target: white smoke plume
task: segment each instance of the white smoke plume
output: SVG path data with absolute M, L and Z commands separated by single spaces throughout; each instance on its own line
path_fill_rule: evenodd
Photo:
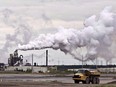
M 0 50 L 0 55 L 2 59 L 1 63 L 2 62 L 6 62 L 6 58 L 7 59 L 9 54 L 8 50 L 11 49 L 13 48 L 11 47 L 16 47 L 19 43 L 22 44 L 27 44 L 29 41 L 31 37 L 31 33 L 30 29 L 31 29 L 29 25 L 28 26 L 28 22 L 27 24 L 26 21 L 22 18 L 21 17 L 16 15 L 12 10 L 8 9 L 3 9 L 5 10 L 0 11 L 0 15 L 1 19 L 0 17 L 2 23 L 3 23 L 7 26 L 9 27 L 7 28 L 12 27 L 12 30 L 13 28 L 15 32 L 12 34 L 7 34 L 6 37 L 6 41 L 2 48 Z
M 107 7 L 100 13 L 99 17 L 96 17 L 96 15 L 94 15 L 85 20 L 84 25 L 84 29 L 80 30 L 72 29 L 74 28 L 69 29 L 65 29 L 62 27 L 59 28 L 57 33 L 55 34 L 48 34 L 46 35 L 42 34 L 38 36 L 39 37 L 32 41 L 31 40 L 28 44 L 24 45 L 20 45 L 19 43 L 18 48 L 20 50 L 39 50 L 47 48 L 51 48 L 56 50 L 59 49 L 65 53 L 65 54 L 69 53 L 70 54 L 76 59 L 81 61 L 82 57 L 80 54 L 75 54 L 77 49 L 79 48 L 86 47 L 87 51 L 86 55 L 85 56 L 84 61 L 90 60 L 94 60 L 95 58 L 99 56 L 102 57 L 106 57 L 106 54 L 108 58 L 113 57 L 112 53 L 111 53 L 110 49 L 109 49 L 112 44 L 112 37 L 114 30 L 115 29 L 113 25 L 114 19 L 114 13 L 112 13 L 112 9 L 109 5 L 109 7 Z

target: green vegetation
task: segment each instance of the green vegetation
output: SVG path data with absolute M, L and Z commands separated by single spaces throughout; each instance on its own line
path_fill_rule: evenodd
M 74 71 L 62 70 L 63 71 L 53 69 L 49 69 L 49 72 L 47 73 L 52 74 L 73 74 L 74 72 Z

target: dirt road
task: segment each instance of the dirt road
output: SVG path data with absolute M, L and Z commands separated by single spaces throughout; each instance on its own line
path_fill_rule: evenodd
M 42 81 L 50 81 L 48 82 L 53 81 L 57 81 L 63 83 L 74 83 L 73 79 L 72 81 L 72 76 L 74 75 L 67 76 L 63 76 L 49 75 L 34 74 L 0 74 L 0 80 L 3 81 L 39 81 L 37 82 Z M 104 77 L 100 77 L 100 84 L 105 84 L 116 80 L 116 79 L 113 79 L 113 77 L 106 76 Z
M 116 87 L 116 79 L 114 79 L 111 77 L 100 77 L 100 81 L 101 81 L 99 85 L 95 84 L 94 85 L 92 84 L 81 84 L 83 83 L 78 84 L 74 84 L 74 81 L 72 80 L 72 76 L 62 76 L 46 75 L 30 74 L 0 74 L 0 87 Z M 113 82 L 115 83 L 112 83 Z M 110 83 L 112 84 L 109 84 Z
M 36 82 L 30 81 L 32 82 L 28 81 L 29 82 L 25 81 L 27 82 L 23 81 L 14 81 L 10 82 L 4 81 L 6 82 L 0 82 L 0 87 L 116 87 L 116 83 L 114 84 L 103 84 L 97 85 L 93 84 L 95 85 L 91 84 L 81 84 L 67 83 L 63 83 L 55 81 L 48 82 L 46 81 L 40 82 Z

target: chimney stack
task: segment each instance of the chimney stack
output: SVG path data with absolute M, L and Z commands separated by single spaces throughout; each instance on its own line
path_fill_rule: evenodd
M 48 65 L 48 50 L 46 50 L 46 68 Z

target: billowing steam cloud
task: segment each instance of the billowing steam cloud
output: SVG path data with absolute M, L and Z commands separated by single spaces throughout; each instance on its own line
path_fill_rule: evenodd
M 4 9 L 4 10 L 0 12 L 0 17 L 2 18 L 0 18 L 3 23 L 7 26 L 9 27 L 7 28 L 12 27 L 13 28 L 15 32 L 13 33 L 15 34 L 7 34 L 6 37 L 6 41 L 2 48 L 0 50 L 0 55 L 1 57 L 3 62 L 6 62 L 2 59 L 5 58 L 4 59 L 8 58 L 8 52 L 9 48 L 11 48 L 17 46 L 17 44 L 20 44 L 18 43 L 23 44 L 27 44 L 29 41 L 31 37 L 31 33 L 30 28 L 28 24 L 29 23 L 25 23 L 27 22 L 19 16 L 15 16 L 17 15 L 11 11 L 13 10 L 8 9 Z
M 62 27 L 59 28 L 57 33 L 55 34 L 49 34 L 45 35 L 43 34 L 39 35 L 39 37 L 25 45 L 20 45 L 19 43 L 18 48 L 20 50 L 39 50 L 47 48 L 52 48 L 56 50 L 59 49 L 65 53 L 69 53 L 70 54 L 76 59 L 81 60 L 81 55 L 77 54 L 75 54 L 75 51 L 79 49 L 78 48 L 86 47 L 87 51 L 86 55 L 85 56 L 84 61 L 91 60 L 92 60 L 99 56 L 103 57 L 107 57 L 106 56 L 107 53 L 108 57 L 112 57 L 111 53 L 109 49 L 112 43 L 112 39 L 111 38 L 113 34 L 114 30 L 113 24 L 114 20 L 114 15 L 111 11 L 111 7 L 107 7 L 100 13 L 99 17 L 96 17 L 96 15 L 94 15 L 85 20 L 84 25 L 84 29 L 80 30 L 72 29 L 65 29 Z M 108 55 L 109 54 L 111 55 Z

